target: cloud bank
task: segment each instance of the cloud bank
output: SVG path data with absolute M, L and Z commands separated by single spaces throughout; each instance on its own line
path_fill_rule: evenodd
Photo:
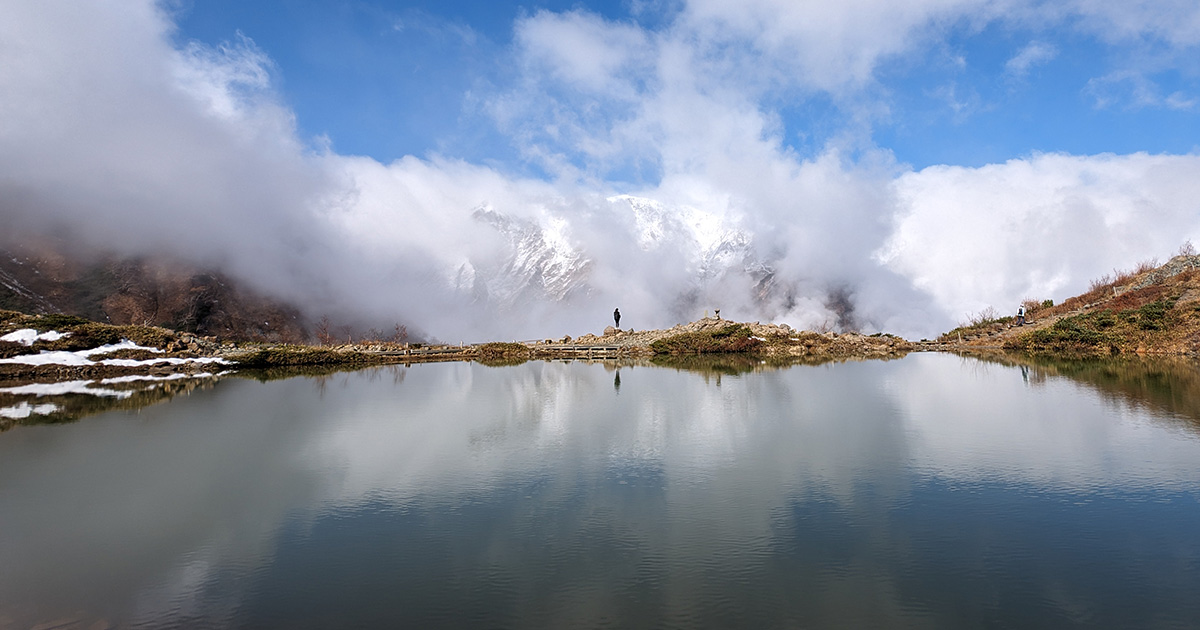
M 1200 238 L 1196 155 L 1031 155 L 984 167 L 936 166 L 914 171 L 872 141 L 872 129 L 890 116 L 877 75 L 880 65 L 917 55 L 952 32 L 973 32 L 989 24 L 1058 23 L 1105 41 L 1141 41 L 1182 55 L 1200 43 L 1200 12 L 1188 3 L 1084 3 L 1051 7 L 1020 1 L 943 0 L 898 4 L 865 0 L 834 8 L 767 0 L 731 5 L 703 0 L 688 1 L 659 28 L 605 19 L 582 10 L 524 15 L 513 26 L 512 76 L 471 98 L 525 161 L 518 165 L 480 164 L 440 155 L 410 156 L 388 163 L 334 152 L 319 140 L 300 138 L 293 113 L 274 88 L 278 67 L 245 36 L 217 46 L 179 41 L 171 14 L 154 1 L 80 2 L 69 12 L 35 0 L 16 0 L 0 6 L 0 216 L 8 232 L 53 231 L 130 253 L 168 253 L 222 268 L 317 315 L 325 313 L 379 323 L 403 321 L 443 339 L 527 338 L 598 331 L 616 305 L 634 328 L 667 326 L 717 308 L 732 318 L 777 320 L 801 327 L 844 326 L 926 337 L 989 305 L 1004 311 L 1026 297 L 1066 298 L 1096 276 Z M 845 117 L 828 142 L 808 154 L 794 149 L 781 109 L 814 98 L 828 99 Z M 1014 53 L 1008 72 L 1019 74 L 1054 57 L 1054 48 L 1040 43 Z

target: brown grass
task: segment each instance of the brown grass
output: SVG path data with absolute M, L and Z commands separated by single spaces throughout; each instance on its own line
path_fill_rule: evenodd
M 1140 308 L 1148 303 L 1156 301 L 1162 297 L 1168 292 L 1168 287 L 1161 285 L 1152 285 L 1141 289 L 1124 292 L 1110 300 L 1106 304 L 1107 308 L 1117 311 Z
M 1120 270 L 1114 269 L 1113 273 L 1104 275 L 1090 282 L 1088 292 L 1066 299 L 1062 303 L 1046 309 L 1040 312 L 1040 316 L 1047 316 L 1062 315 L 1112 298 L 1115 294 L 1115 289 L 1128 284 L 1138 276 L 1154 269 L 1158 266 L 1156 259 L 1149 259 L 1139 263 L 1131 270 Z
M 752 352 L 762 347 L 762 341 L 754 337 L 747 325 L 734 324 L 717 330 L 705 330 L 681 333 L 652 342 L 651 347 L 656 354 L 691 354 Z
M 523 344 L 506 342 L 493 342 L 483 344 L 479 346 L 479 351 L 480 359 L 486 361 L 493 361 L 517 359 L 527 359 L 531 353 L 531 349 Z

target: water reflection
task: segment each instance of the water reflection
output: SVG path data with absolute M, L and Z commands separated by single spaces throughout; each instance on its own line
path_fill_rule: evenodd
M 677 627 L 784 626 L 821 627 L 1142 626 L 1184 627 L 1200 616 L 1193 594 L 1200 585 L 1200 440 L 1194 430 L 1178 431 L 1183 399 L 1170 410 L 1127 393 L 1189 385 L 1187 374 L 1105 376 L 1015 360 L 913 354 L 904 359 L 786 367 L 768 363 L 686 361 L 666 369 L 643 362 L 532 362 L 502 369 L 461 362 L 266 381 L 225 380 L 164 405 L 105 414 L 71 426 L 19 427 L 0 436 L 0 617 L 20 628 L 72 615 L 124 625 L 211 627 L 443 626 L 542 627 L 598 626 Z M 1146 391 L 1155 401 L 1193 398 Z
M 1011 358 L 1032 369 L 1035 383 L 1040 383 L 1052 378 L 1067 378 L 1092 388 L 1109 402 L 1143 408 L 1154 413 L 1187 420 L 1187 428 L 1200 431 L 1200 364 L 1194 359 L 1179 357 L 1128 357 L 1109 359 L 1056 360 L 1044 357 L 1025 357 L 1019 355 Z
M 83 380 L 47 383 L 8 384 L 0 387 L 0 433 L 19 425 L 57 424 L 73 422 L 87 417 L 114 410 L 134 410 L 167 401 L 177 396 L 188 395 L 198 389 L 210 388 L 219 378 L 215 375 L 181 375 L 183 378 L 135 376 L 95 380 Z
M 322 389 L 328 380 L 358 370 L 340 366 L 300 366 L 296 367 L 227 371 L 218 373 L 176 374 L 165 376 L 136 375 L 102 379 L 47 382 L 32 381 L 0 382 L 0 433 L 20 425 L 65 424 L 110 411 L 134 410 L 168 401 L 178 396 L 189 395 L 195 391 L 210 388 L 218 381 L 225 378 L 249 379 L 261 382 L 310 376 L 318 389 Z M 382 374 L 390 374 L 397 383 L 403 380 L 404 368 L 397 366 L 385 366 L 369 373 L 373 379 Z

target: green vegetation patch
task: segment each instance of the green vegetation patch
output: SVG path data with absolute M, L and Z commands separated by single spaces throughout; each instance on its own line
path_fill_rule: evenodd
M 1108 350 L 1115 345 L 1116 337 L 1109 332 L 1117 320 L 1110 311 L 1093 312 L 1061 319 L 1050 327 L 1034 331 L 1020 339 L 1021 345 L 1030 349 L 1063 352 L 1081 352 L 1090 353 Z
M 529 358 L 531 351 L 529 347 L 519 343 L 507 342 L 493 342 L 483 344 L 479 346 L 479 358 L 483 361 L 497 361 Z
M 0 358 L 10 358 L 12 357 L 31 353 L 31 349 L 18 342 L 0 341 Z
M 763 342 L 753 336 L 751 330 L 745 325 L 735 324 L 720 329 L 683 333 L 655 341 L 651 345 L 651 349 L 657 354 L 692 354 L 753 352 L 760 349 Z
M 383 359 L 379 356 L 358 352 L 342 352 L 324 348 L 285 345 L 259 349 L 233 358 L 239 366 L 261 368 L 285 366 L 324 365 L 369 365 L 383 363 Z
M 94 322 L 75 316 L 59 314 L 31 315 L 10 311 L 0 311 L 0 333 L 29 327 L 41 333 L 52 331 L 71 334 L 55 341 L 40 340 L 34 343 L 31 351 L 50 350 L 77 351 L 120 342 L 126 339 L 143 346 L 166 349 L 179 338 L 175 332 L 163 328 L 137 325 L 119 326 Z
M 1063 318 L 1049 327 L 1030 332 L 1011 343 L 1010 347 L 1039 351 L 1060 352 L 1070 354 L 1116 353 L 1132 350 L 1149 335 L 1166 330 L 1174 323 L 1175 315 L 1173 309 L 1177 297 L 1166 297 L 1144 304 L 1140 307 L 1117 311 L 1109 309 L 1099 310 Z
M 69 336 L 53 341 L 39 341 L 34 345 L 41 350 L 57 350 L 74 351 L 94 348 L 99 346 L 118 343 L 122 340 L 126 339 L 142 346 L 165 349 L 179 339 L 175 333 L 166 329 L 146 326 L 119 326 L 90 322 L 86 322 L 82 324 L 47 327 L 37 327 L 38 331 L 56 330 L 60 332 L 70 332 Z
M 492 342 L 483 344 L 478 347 L 479 354 L 478 362 L 488 367 L 502 367 L 518 365 L 527 362 L 532 355 L 532 351 L 527 345 L 511 342 Z
M 5 330 L 10 328 L 9 324 L 14 323 L 27 316 L 23 313 L 12 310 L 0 310 L 0 330 Z
M 1152 331 L 1165 330 L 1170 323 L 1169 316 L 1176 300 L 1174 298 L 1156 300 L 1143 306 L 1136 311 L 1136 321 L 1139 328 L 1143 330 Z
M 37 329 L 41 332 L 45 332 L 51 330 L 62 330 L 92 323 L 88 320 L 78 316 L 59 314 L 48 314 L 46 315 L 34 316 Z

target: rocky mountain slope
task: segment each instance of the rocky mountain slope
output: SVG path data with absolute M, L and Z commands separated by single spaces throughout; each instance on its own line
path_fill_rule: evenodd
M 80 255 L 69 244 L 51 238 L 27 239 L 0 247 L 0 308 L 38 314 L 60 313 L 118 325 L 155 325 L 192 333 L 235 339 L 287 342 L 303 341 L 308 335 L 298 309 L 250 290 L 226 275 L 164 258 L 132 258 L 103 253 Z
M 937 346 L 991 347 L 1058 354 L 1177 354 L 1200 355 L 1200 256 L 1189 254 L 1176 256 L 1163 265 L 1145 264 L 1132 271 L 1120 272 L 1093 282 L 1088 292 L 1055 305 L 1032 301 L 1026 302 L 1028 324 L 1019 327 L 1012 316 L 982 319 L 944 334 L 932 345 Z

